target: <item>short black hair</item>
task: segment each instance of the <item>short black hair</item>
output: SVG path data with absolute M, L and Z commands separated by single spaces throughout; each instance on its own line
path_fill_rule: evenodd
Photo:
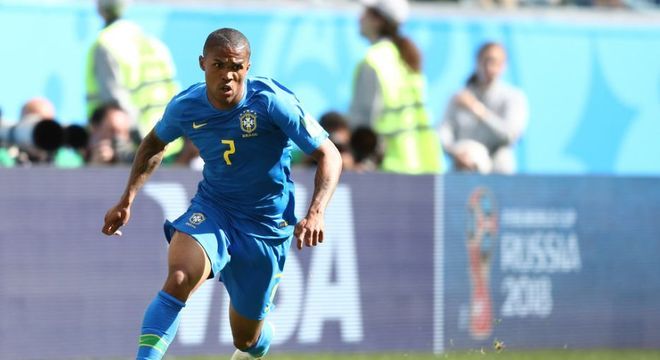
M 352 149 L 355 160 L 359 163 L 371 157 L 378 156 L 378 144 L 379 140 L 377 135 L 374 130 L 367 126 L 360 126 L 353 131 L 350 141 L 350 145 Z
M 101 104 L 95 108 L 89 120 L 89 125 L 93 127 L 100 126 L 104 119 L 110 111 L 116 110 L 124 112 L 125 111 L 116 100 L 112 100 Z
M 340 130 L 349 129 L 349 124 L 348 126 L 347 119 L 342 114 L 336 111 L 328 111 L 321 116 L 319 120 L 319 124 L 329 133 Z
M 225 47 L 235 49 L 246 48 L 248 57 L 250 57 L 251 51 L 249 42 L 246 36 L 238 30 L 231 28 L 221 28 L 210 33 L 205 42 L 203 50 L 203 54 L 205 57 L 210 47 Z

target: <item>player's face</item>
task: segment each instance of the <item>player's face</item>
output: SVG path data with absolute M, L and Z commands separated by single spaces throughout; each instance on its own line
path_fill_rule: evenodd
M 208 50 L 206 55 L 199 58 L 200 66 L 205 73 L 205 79 L 207 86 L 207 94 L 210 101 L 215 107 L 224 110 L 232 108 L 240 102 L 243 96 L 245 89 L 245 79 L 250 66 L 248 50 L 244 47 L 236 48 L 217 46 Z

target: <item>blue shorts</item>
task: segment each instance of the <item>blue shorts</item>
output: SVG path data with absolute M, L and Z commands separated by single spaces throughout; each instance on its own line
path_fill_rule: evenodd
M 230 297 L 231 304 L 238 313 L 247 318 L 257 320 L 262 320 L 274 308 L 273 299 L 281 278 L 292 237 L 282 242 L 271 243 L 249 236 L 249 229 L 239 229 L 231 225 L 230 219 L 215 209 L 193 202 L 188 211 L 173 222 L 167 221 L 164 226 L 165 234 L 168 242 L 172 240 L 175 230 L 190 235 L 199 242 L 204 249 L 211 263 L 212 271 L 210 278 L 219 275 L 219 280 L 224 283 Z

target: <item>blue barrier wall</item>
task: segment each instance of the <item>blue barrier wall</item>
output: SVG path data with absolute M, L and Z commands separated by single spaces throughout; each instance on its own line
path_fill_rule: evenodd
M 407 176 L 345 173 L 326 213 L 325 241 L 320 247 L 298 251 L 292 248 L 275 301 L 276 307 L 269 316 L 277 329 L 273 352 L 437 352 L 483 348 L 490 352 L 493 340 L 502 340 L 511 351 L 524 348 L 660 348 L 660 290 L 659 241 L 660 183 L 656 178 L 588 177 L 553 177 Z M 140 192 L 122 237 L 106 237 L 100 233 L 104 211 L 116 201 L 128 175 L 128 168 L 63 170 L 37 168 L 0 170 L 0 359 L 57 359 L 130 357 L 134 353 L 143 312 L 166 277 L 166 243 L 161 229 L 164 219 L 174 219 L 185 211 L 201 174 L 182 169 L 160 169 Z M 230 354 L 233 349 L 227 314 L 228 301 L 223 286 L 214 280 L 206 282 L 187 303 L 171 354 Z M 297 214 L 304 212 L 312 192 L 313 172 L 295 170 Z
M 550 17 L 547 12 L 505 13 L 469 13 L 424 7 L 416 9 L 404 30 L 419 43 L 425 57 L 425 71 L 429 80 L 428 103 L 434 119 L 440 119 L 451 94 L 461 86 L 473 68 L 475 50 L 483 40 L 500 40 L 510 51 L 508 80 L 524 89 L 529 96 L 531 109 L 530 125 L 518 150 L 521 173 L 595 174 L 660 174 L 660 142 L 655 140 L 660 128 L 660 65 L 660 28 L 657 14 L 636 15 L 568 13 L 554 12 Z M 350 98 L 353 69 L 367 45 L 358 35 L 357 20 L 360 8 L 351 6 L 330 9 L 313 7 L 279 8 L 272 4 L 255 7 L 190 7 L 140 4 L 130 8 L 127 17 L 137 21 L 168 44 L 173 53 L 181 82 L 185 87 L 204 78 L 196 62 L 204 39 L 210 31 L 222 26 L 239 27 L 252 40 L 253 54 L 252 73 L 276 78 L 294 90 L 312 114 L 319 115 L 331 109 L 346 110 Z M 16 119 L 21 102 L 41 93 L 55 101 L 62 122 L 84 122 L 83 71 L 86 51 L 101 25 L 93 5 L 9 5 L 0 3 L 0 105 L 9 119 Z
M 566 177 L 478 177 L 450 176 L 438 181 L 444 217 L 436 239 L 444 244 L 444 263 L 436 266 L 435 271 L 444 271 L 444 349 L 488 347 L 497 338 L 513 347 L 564 348 L 587 348 L 610 347 L 632 348 L 660 346 L 660 331 L 652 329 L 660 323 L 660 307 L 655 302 L 660 296 L 660 267 L 655 259 L 660 252 L 660 236 L 655 214 L 660 213 L 660 183 L 656 178 Z

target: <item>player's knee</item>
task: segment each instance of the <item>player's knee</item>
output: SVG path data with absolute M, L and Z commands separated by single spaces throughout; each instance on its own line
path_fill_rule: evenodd
M 176 269 L 169 272 L 166 284 L 168 288 L 174 289 L 178 292 L 182 292 L 186 293 L 191 291 L 194 286 L 193 281 L 189 273 L 181 269 Z

